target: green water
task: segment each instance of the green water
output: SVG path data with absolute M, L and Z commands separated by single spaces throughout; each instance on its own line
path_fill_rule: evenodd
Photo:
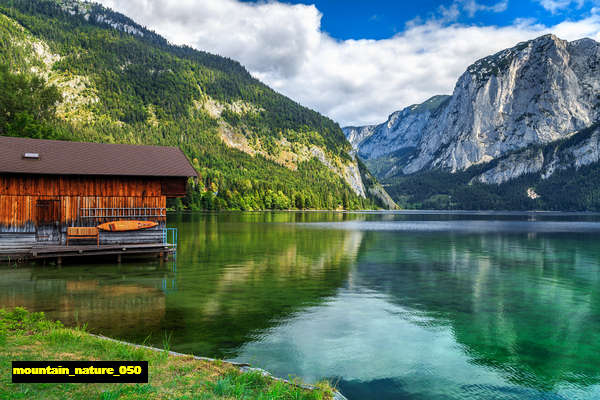
M 172 350 L 253 363 L 280 376 L 296 375 L 310 381 L 331 378 L 349 399 L 600 399 L 600 216 L 588 214 L 384 213 L 282 213 L 183 214 L 170 216 L 169 225 L 179 228 L 179 247 L 176 261 L 127 262 L 119 266 L 100 262 L 91 265 L 37 266 L 0 266 L 0 306 L 24 305 L 70 324 L 86 323 L 91 331 L 136 342 L 148 341 L 158 345 L 170 334 Z

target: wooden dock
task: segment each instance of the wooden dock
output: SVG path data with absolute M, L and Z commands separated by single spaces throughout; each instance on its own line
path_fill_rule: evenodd
M 166 245 L 162 243 L 147 243 L 145 244 L 124 244 L 102 245 L 98 246 L 94 245 L 72 245 L 68 246 L 58 245 L 40 245 L 18 248 L 14 248 L 0 247 L 0 261 L 30 261 L 51 259 L 55 259 L 58 264 L 61 264 L 64 258 L 71 257 L 79 257 L 83 258 L 105 256 L 116 256 L 116 261 L 120 263 L 123 256 L 133 255 L 138 256 L 151 256 L 160 257 L 165 260 L 176 251 L 176 247 L 172 245 Z

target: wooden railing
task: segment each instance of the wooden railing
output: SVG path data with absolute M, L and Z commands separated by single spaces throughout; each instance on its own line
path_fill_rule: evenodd
M 122 219 L 133 218 L 149 218 L 166 217 L 166 208 L 80 208 L 80 218 L 93 218 L 97 219 L 118 218 Z

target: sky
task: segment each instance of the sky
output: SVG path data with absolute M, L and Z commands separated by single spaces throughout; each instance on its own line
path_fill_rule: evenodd
M 254 76 L 286 96 L 331 118 L 342 126 L 384 123 L 390 113 L 413 104 L 421 103 L 436 94 L 451 94 L 457 80 L 470 64 L 483 57 L 547 33 L 552 33 L 566 41 L 589 37 L 600 41 L 600 0 L 412 0 L 190 0 L 96 0 L 162 35 L 175 44 L 182 44 L 237 60 Z

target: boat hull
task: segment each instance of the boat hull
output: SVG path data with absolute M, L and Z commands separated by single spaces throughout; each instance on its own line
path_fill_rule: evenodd
M 152 221 L 123 221 L 113 221 L 101 224 L 97 226 L 97 228 L 106 231 L 112 231 L 116 232 L 121 231 L 133 231 L 151 228 L 156 227 L 159 223 Z

